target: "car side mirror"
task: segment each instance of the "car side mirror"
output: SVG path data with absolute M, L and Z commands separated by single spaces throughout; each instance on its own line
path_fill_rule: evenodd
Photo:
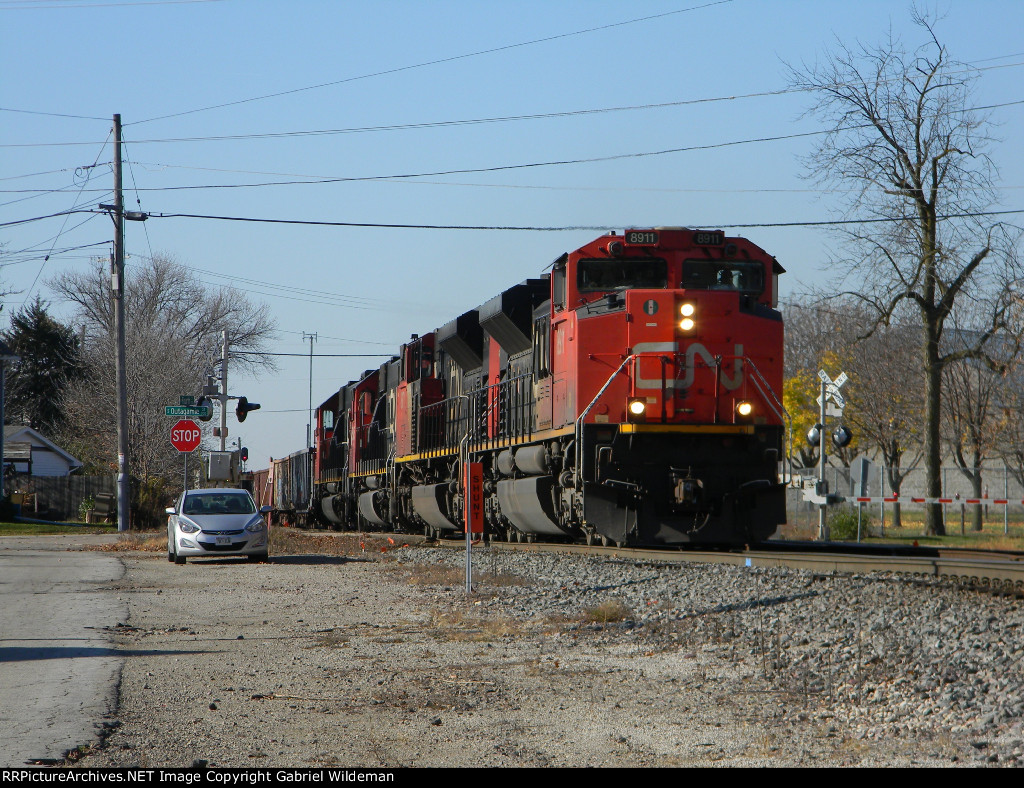
M 263 514 L 267 514 L 273 511 L 273 507 L 269 505 L 265 505 L 260 508 L 260 513 Z
M 165 513 L 169 515 L 173 515 L 177 512 L 176 511 L 173 507 L 169 507 L 165 509 Z

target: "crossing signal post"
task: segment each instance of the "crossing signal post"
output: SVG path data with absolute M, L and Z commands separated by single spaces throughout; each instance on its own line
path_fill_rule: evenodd
M 804 499 L 817 504 L 819 508 L 819 529 L 818 538 L 824 541 L 831 540 L 826 517 L 827 505 L 843 501 L 842 497 L 829 493 L 825 477 L 827 416 L 835 416 L 841 420 L 846 401 L 839 389 L 848 381 L 848 376 L 843 372 L 833 381 L 823 369 L 818 372 L 820 383 L 820 394 L 817 400 L 820 410 L 818 423 L 813 426 L 806 436 L 810 445 L 819 447 L 819 459 L 818 478 L 812 495 L 809 490 L 804 492 Z M 840 423 L 830 438 L 837 448 L 842 448 L 848 445 L 853 437 L 852 432 Z

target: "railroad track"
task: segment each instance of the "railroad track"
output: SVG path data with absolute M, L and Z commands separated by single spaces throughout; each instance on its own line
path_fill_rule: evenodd
M 700 563 L 720 563 L 743 566 L 799 568 L 818 573 L 900 573 L 922 578 L 934 578 L 982 589 L 1024 596 L 1024 554 L 985 551 L 923 549 L 911 552 L 912 548 L 897 549 L 895 554 L 883 554 L 882 549 L 866 552 L 863 547 L 844 552 L 844 545 L 787 544 L 771 549 L 751 549 L 731 551 L 703 551 L 583 546 L 574 544 L 491 542 L 491 548 L 537 552 L 548 551 L 577 552 L 665 563 L 689 562 Z M 447 543 L 455 547 L 464 543 L 452 541 Z
M 874 573 L 899 573 L 921 578 L 938 579 L 1000 593 L 1010 593 L 1024 598 L 1024 552 L 974 550 L 959 548 L 944 548 L 805 542 L 780 542 L 754 549 L 710 551 L 704 550 L 588 546 L 574 543 L 521 543 L 490 541 L 490 549 L 530 552 L 567 552 L 623 558 L 660 563 L 718 563 L 742 566 L 797 568 L 823 574 L 838 572 L 855 574 Z M 430 544 L 451 549 L 463 549 L 464 541 L 460 538 L 430 540 L 418 534 L 402 534 L 403 541 L 414 544 Z M 321 536 L 340 535 L 337 531 L 318 530 L 304 532 Z

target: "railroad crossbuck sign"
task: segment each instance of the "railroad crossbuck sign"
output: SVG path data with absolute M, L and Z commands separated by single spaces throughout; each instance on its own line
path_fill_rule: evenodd
M 200 427 L 193 421 L 189 419 L 181 419 L 171 428 L 170 439 L 173 446 L 180 452 L 192 452 L 198 447 L 201 441 L 202 433 Z
M 825 384 L 825 397 L 826 401 L 830 400 L 835 403 L 835 407 L 828 405 L 826 407 L 826 415 L 835 416 L 841 416 L 846 404 L 845 397 L 841 394 L 840 389 L 847 381 L 848 377 L 844 371 L 833 381 L 824 370 L 819 370 L 818 375 L 819 379 Z M 820 406 L 822 405 L 822 398 L 820 394 L 816 399 L 816 403 Z

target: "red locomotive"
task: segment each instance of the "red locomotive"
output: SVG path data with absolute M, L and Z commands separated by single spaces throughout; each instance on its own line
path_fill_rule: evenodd
M 464 494 L 461 471 L 469 461 L 483 464 L 485 525 L 492 538 L 526 541 L 553 537 L 621 545 L 742 544 L 768 539 L 785 519 L 784 486 L 778 481 L 784 431 L 782 399 L 783 323 L 776 306 L 779 263 L 748 240 L 719 232 L 660 227 L 611 233 L 557 259 L 550 273 L 514 286 L 429 334 L 413 336 L 396 357 L 347 385 L 318 408 L 311 513 L 332 526 L 392 528 L 436 535 L 463 533 Z

